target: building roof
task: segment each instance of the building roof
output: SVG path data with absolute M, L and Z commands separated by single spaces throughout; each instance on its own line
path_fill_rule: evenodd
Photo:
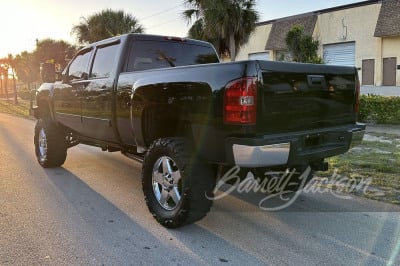
M 376 27 L 374 37 L 379 37 L 400 36 L 400 0 L 385 0 L 382 4 Z
M 304 27 L 304 32 L 309 35 L 313 34 L 315 26 L 317 19 L 317 15 L 313 13 L 309 13 L 281 19 L 274 22 L 272 26 L 270 34 L 266 45 L 265 50 L 286 50 L 287 48 L 285 39 L 289 31 L 292 27 L 296 25 L 300 25 Z
M 366 0 L 368 1 L 363 1 L 345 5 L 328 8 L 302 14 L 295 15 L 296 17 L 299 16 L 306 15 L 311 13 L 318 14 L 316 15 L 327 13 L 344 10 L 352 8 L 355 8 L 369 5 L 383 3 L 381 2 L 385 0 Z M 256 23 L 257 26 L 268 25 L 266 24 L 271 24 L 279 20 L 288 18 L 292 18 L 295 16 L 291 16 L 287 17 L 269 20 Z

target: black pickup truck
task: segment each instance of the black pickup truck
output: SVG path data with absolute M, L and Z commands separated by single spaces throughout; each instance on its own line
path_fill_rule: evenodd
M 55 73 L 47 73 L 45 82 L 37 91 L 34 113 L 37 120 L 34 141 L 38 162 L 44 167 L 57 167 L 63 164 L 67 155 L 67 149 L 80 143 L 97 146 L 106 151 L 120 151 L 127 156 L 143 161 L 142 181 L 145 198 L 150 211 L 159 222 L 167 227 L 176 227 L 202 219 L 210 209 L 212 202 L 206 195 L 211 196 L 219 170 L 236 165 L 244 169 L 285 169 L 295 167 L 299 169 L 327 170 L 326 158 L 344 153 L 361 141 L 366 126 L 357 123 L 359 84 L 356 68 L 334 66 L 264 61 L 245 61 L 229 63 L 221 63 L 212 45 L 205 42 L 181 38 L 133 34 L 128 34 L 91 44 L 79 51 L 61 74 L 58 81 L 54 81 Z

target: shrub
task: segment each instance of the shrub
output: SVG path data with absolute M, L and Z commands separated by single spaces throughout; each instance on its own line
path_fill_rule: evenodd
M 388 124 L 400 124 L 400 97 L 388 97 L 373 95 L 362 95 L 360 98 L 360 111 L 359 115 L 360 121 L 369 123 Z

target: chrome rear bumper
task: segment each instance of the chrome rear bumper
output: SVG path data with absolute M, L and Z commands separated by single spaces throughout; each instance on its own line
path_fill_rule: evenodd
M 287 164 L 289 156 L 290 150 L 290 143 L 280 143 L 282 144 L 277 144 L 261 146 L 250 146 L 234 144 L 233 147 L 233 153 L 236 166 L 245 167 L 255 167 L 272 166 L 283 165 Z
M 345 153 L 351 148 L 361 144 L 365 133 L 365 125 L 358 124 L 354 126 L 345 128 L 333 128 L 319 131 L 309 132 L 302 132 L 293 134 L 286 137 L 279 137 L 276 142 L 272 139 L 266 141 L 265 138 L 255 139 L 242 139 L 238 138 L 230 140 L 226 145 L 232 155 L 232 160 L 237 166 L 251 168 L 306 164 L 319 161 L 322 159 Z M 315 141 L 309 141 L 309 136 L 315 136 Z M 269 142 L 267 145 L 265 142 Z

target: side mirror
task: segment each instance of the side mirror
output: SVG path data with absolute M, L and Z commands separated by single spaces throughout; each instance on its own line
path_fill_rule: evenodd
M 54 83 L 56 79 L 56 76 L 55 65 L 51 63 L 41 63 L 40 68 L 40 73 L 42 81 L 42 82 L 47 83 Z

